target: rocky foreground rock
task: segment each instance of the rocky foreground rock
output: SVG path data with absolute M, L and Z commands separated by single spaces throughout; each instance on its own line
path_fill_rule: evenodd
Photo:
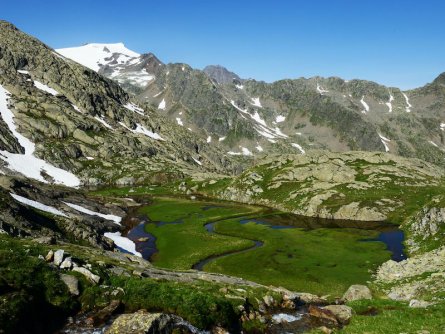
M 171 333 L 177 321 L 175 317 L 160 313 L 149 313 L 145 311 L 141 311 L 131 314 L 123 314 L 119 316 L 105 332 L 105 334 L 119 334 L 124 333 L 133 334 L 166 333 Z

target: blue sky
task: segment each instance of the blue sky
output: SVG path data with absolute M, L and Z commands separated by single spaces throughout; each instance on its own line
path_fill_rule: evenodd
M 152 52 L 165 62 L 185 62 L 198 69 L 210 64 L 221 64 L 245 78 L 253 78 L 270 82 L 278 79 L 316 76 L 339 76 L 347 79 L 358 78 L 376 81 L 380 83 L 405 89 L 417 87 L 431 81 L 439 74 L 445 71 L 445 1 L 427 0 L 337 0 L 325 1 L 277 0 L 273 1 L 231 0 L 198 0 L 114 1 L 22 0 L 18 2 L 4 0 L 1 6 L 0 17 L 13 23 L 26 32 L 35 36 L 54 48 L 75 46 L 90 42 L 124 42 L 127 47 L 141 53 Z

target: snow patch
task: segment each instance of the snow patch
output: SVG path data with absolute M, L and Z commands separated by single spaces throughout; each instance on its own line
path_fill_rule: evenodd
M 118 66 L 114 70 L 114 72 L 109 76 L 120 83 L 124 83 L 128 84 L 129 83 L 137 86 L 144 87 L 151 81 L 155 79 L 154 75 L 150 74 L 144 69 L 136 71 L 129 71 L 121 72 L 123 66 Z
M 246 156 L 250 156 L 253 155 L 251 151 L 247 148 L 243 147 L 241 147 L 242 151 L 242 154 Z
M 265 137 L 270 139 L 281 138 L 287 138 L 288 136 L 281 132 L 281 130 L 277 127 L 275 127 L 275 129 L 268 127 L 264 119 L 263 120 L 256 109 L 253 115 L 248 112 L 247 109 L 243 109 L 236 105 L 236 103 L 232 100 L 229 102 L 238 110 L 242 113 L 241 115 L 244 119 L 243 113 L 249 115 L 251 119 L 252 119 L 257 123 L 255 126 L 255 130 L 260 134 Z
M 212 137 L 210 136 L 208 136 L 206 140 L 207 143 L 211 143 Z
M 224 141 L 226 139 L 225 135 L 224 137 L 221 137 L 217 140 L 220 142 Z
M 36 201 L 28 199 L 24 197 L 11 193 L 9 194 L 17 201 L 21 203 L 32 207 L 45 212 L 50 213 L 54 215 L 65 217 L 69 217 L 67 215 L 55 208 L 51 206 L 46 205 Z
M 127 237 L 123 237 L 120 232 L 105 232 L 104 236 L 110 239 L 114 242 L 116 246 L 123 249 L 128 252 L 140 257 L 142 257 L 141 253 L 137 252 L 135 243 Z
M 262 147 L 258 144 L 255 148 L 260 152 L 263 152 L 264 151 Z
M 440 130 L 445 131 L 445 123 L 440 123 Z
M 56 96 L 60 94 L 55 90 L 44 84 L 36 80 L 34 80 L 34 86 L 40 90 L 44 91 L 54 96 Z
M 247 109 L 243 109 L 237 106 L 234 100 L 231 100 L 230 102 L 235 108 L 243 113 L 247 113 Z
M 135 131 L 131 129 L 122 122 L 118 122 L 120 125 L 129 131 L 133 132 Z
M 121 217 L 115 215 L 109 214 L 104 214 L 90 210 L 81 206 L 71 203 L 62 201 L 64 204 L 78 211 L 89 215 L 96 216 L 112 221 L 116 224 L 121 225 L 120 223 L 122 219 Z
M 226 152 L 230 155 L 239 156 L 243 155 L 246 156 L 251 156 L 253 155 L 251 151 L 248 148 L 240 146 L 241 150 L 241 152 L 236 152 L 232 151 Z
M 292 146 L 296 148 L 303 154 L 304 154 L 306 153 L 302 146 L 298 145 L 300 144 L 295 143 L 291 143 L 291 147 Z
M 278 115 L 275 120 L 276 123 L 280 123 L 285 121 L 286 119 L 286 117 L 284 116 Z
M 364 114 L 368 112 L 369 112 L 369 106 L 364 100 L 364 96 L 362 96 L 362 99 L 360 101 L 364 108 L 364 110 L 362 110 L 362 114 L 363 112 Z
M 166 108 L 166 102 L 164 98 L 159 104 L 158 107 L 158 109 L 165 110 Z
M 73 174 L 60 168 L 54 166 L 45 161 L 34 156 L 35 148 L 35 144 L 18 132 L 14 120 L 14 114 L 9 110 L 7 102 L 10 94 L 0 84 L 0 114 L 11 132 L 17 139 L 19 143 L 25 150 L 25 154 L 18 154 L 0 150 L 0 159 L 4 160 L 8 165 L 9 169 L 20 173 L 27 177 L 46 183 L 49 182 L 42 176 L 42 172 L 44 172 L 52 178 L 55 183 L 65 185 L 71 187 L 78 187 L 80 184 L 80 180 Z
M 181 119 L 182 118 L 177 117 L 179 118 L 176 118 L 176 120 L 178 124 L 178 125 L 183 126 L 184 125 Z
M 160 135 L 151 131 L 147 129 L 143 126 L 142 125 L 137 123 L 136 125 L 136 129 L 132 132 L 137 133 L 139 133 L 147 136 L 153 139 L 158 140 L 164 140 Z
M 260 98 L 258 97 L 254 98 L 251 98 L 252 102 L 251 103 L 252 105 L 257 107 L 262 108 L 261 101 L 260 103 Z
M 324 89 L 324 88 L 317 83 L 317 88 L 316 88 L 318 92 L 322 95 L 324 95 L 324 93 L 328 93 L 329 91 Z
M 386 153 L 387 152 L 389 152 L 389 148 L 388 144 L 391 140 L 385 137 L 380 134 L 378 134 L 380 138 L 383 145 L 384 145 Z
M 402 92 L 403 95 L 406 101 L 407 106 L 406 108 L 406 112 L 409 113 L 411 112 L 412 105 L 410 104 L 408 96 L 404 93 Z
M 77 105 L 71 104 L 74 110 L 80 113 L 82 113 L 82 111 L 80 110 L 81 109 L 76 106 Z
M 133 112 L 135 112 L 141 115 L 144 115 L 144 110 L 136 105 L 130 102 L 123 106 L 127 109 Z
M 433 141 L 429 141 L 429 143 L 438 148 L 440 147 L 435 143 Z
M 267 127 L 265 120 L 262 119 L 257 111 L 254 111 L 256 112 L 252 115 L 250 115 L 252 119 L 256 121 L 258 123 L 266 127 Z
M 202 166 L 202 163 L 198 160 L 193 157 L 192 158 L 198 165 Z
M 106 128 L 113 129 L 113 127 L 106 122 L 103 118 L 104 117 L 95 116 L 94 118 L 106 127 Z
M 245 86 L 241 85 L 236 84 L 236 86 L 235 84 L 236 88 L 241 89 L 245 88 L 243 87 Z
M 110 60 L 106 61 L 115 53 L 117 53 L 127 57 L 128 59 L 138 57 L 141 55 L 126 48 L 123 43 L 106 44 L 102 43 L 91 43 L 83 46 L 77 47 L 59 49 L 55 50 L 62 55 L 75 61 L 95 71 L 99 71 L 100 67 L 108 63 Z
M 387 107 L 388 106 L 390 114 L 391 113 L 393 108 L 392 107 L 392 103 L 394 100 L 394 99 L 393 95 L 390 94 L 389 102 L 386 103 Z

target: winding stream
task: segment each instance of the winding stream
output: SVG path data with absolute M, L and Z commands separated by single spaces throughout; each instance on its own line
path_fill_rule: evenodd
M 250 251 L 259 247 L 263 246 L 264 243 L 262 241 L 250 239 L 246 239 L 253 241 L 254 245 L 248 248 L 246 248 L 242 250 L 238 250 L 227 252 L 222 254 L 214 255 L 208 257 L 198 262 L 192 266 L 192 270 L 193 269 L 200 271 L 203 271 L 203 267 L 208 263 L 220 258 L 222 258 L 230 255 L 239 254 L 249 251 Z M 214 231 L 214 225 L 218 222 L 214 221 L 216 222 L 211 222 L 204 225 L 204 226 L 209 233 L 211 233 L 218 234 L 218 233 Z
M 375 239 L 364 239 L 363 242 L 374 242 L 378 241 L 383 242 L 391 253 L 391 259 L 398 262 L 406 259 L 403 243 L 404 237 L 404 233 L 393 225 L 379 222 L 374 222 L 338 221 L 297 216 L 288 214 L 273 215 L 260 218 L 246 218 L 238 220 L 240 224 L 245 224 L 252 222 L 256 224 L 265 225 L 272 229 L 278 230 L 280 229 L 303 228 L 308 230 L 318 228 L 349 228 L 372 229 L 381 230 L 380 234 Z M 193 265 L 193 269 L 202 271 L 205 265 L 212 261 L 232 255 L 239 254 L 261 247 L 264 243 L 262 241 L 249 239 L 255 242 L 253 246 L 243 250 L 239 250 L 211 256 Z M 216 221 L 208 223 L 204 226 L 209 233 L 221 234 L 215 231 Z M 292 215 L 294 220 L 289 219 Z
M 276 213 L 276 211 L 270 210 L 265 213 L 259 213 L 254 216 L 247 215 L 239 217 L 238 223 L 243 224 L 251 222 L 258 224 L 265 225 L 274 230 L 282 229 L 299 228 L 306 230 L 311 230 L 319 228 L 349 228 L 358 229 L 375 230 L 380 232 L 376 238 L 370 239 L 363 239 L 362 242 L 374 242 L 378 241 L 383 242 L 391 253 L 391 259 L 398 262 L 406 259 L 403 243 L 404 237 L 404 233 L 394 225 L 383 222 L 368 222 L 345 220 L 333 220 L 305 217 L 284 213 Z M 124 222 L 126 229 L 123 234 L 130 239 L 135 242 L 137 251 L 141 253 L 144 259 L 150 260 L 154 254 L 158 252 L 156 245 L 156 237 L 147 232 L 145 228 L 146 224 L 154 224 L 158 227 L 169 224 L 179 224 L 183 223 L 182 218 L 173 222 L 152 222 L 145 216 L 137 214 L 137 209 L 130 211 Z M 259 240 L 249 239 L 254 242 L 254 246 L 240 250 L 231 251 L 221 254 L 213 255 L 201 260 L 191 267 L 196 270 L 202 271 L 205 265 L 218 259 L 233 255 L 244 253 L 263 246 L 263 242 Z M 209 234 L 221 234 L 215 231 L 215 224 L 230 218 L 225 218 L 209 222 L 203 226 Z M 203 204 L 202 209 L 204 211 L 222 206 L 216 205 Z

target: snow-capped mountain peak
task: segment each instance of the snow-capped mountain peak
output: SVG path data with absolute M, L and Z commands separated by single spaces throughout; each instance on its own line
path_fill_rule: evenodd
M 98 71 L 102 65 L 103 66 L 115 61 L 118 63 L 125 63 L 132 59 L 139 57 L 141 55 L 127 48 L 123 43 L 90 43 L 79 47 L 74 47 L 58 49 L 56 51 L 62 55 L 75 61 L 95 71 Z
M 155 79 L 155 75 L 147 71 L 151 71 L 150 67 L 146 66 L 148 62 L 147 57 L 126 48 L 123 43 L 91 43 L 78 47 L 74 47 L 55 50 L 63 56 L 79 63 L 95 71 L 112 78 L 122 84 L 130 84 L 135 86 L 144 87 L 150 82 Z

